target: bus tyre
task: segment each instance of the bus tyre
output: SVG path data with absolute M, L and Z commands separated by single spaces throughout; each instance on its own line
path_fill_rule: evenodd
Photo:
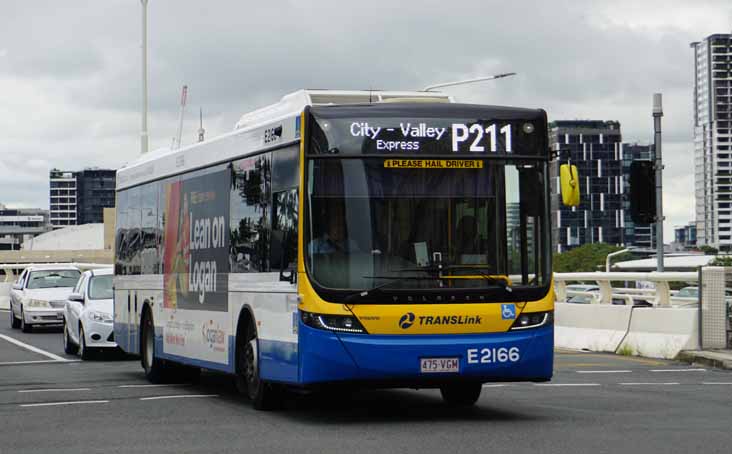
M 24 313 L 22 306 L 21 305 L 20 327 L 23 333 L 28 333 L 32 332 L 32 325 L 25 322 L 25 318 Z
M 74 355 L 78 352 L 78 345 L 74 344 L 69 335 L 68 330 L 68 326 L 64 320 L 63 335 L 63 345 L 65 354 Z
M 239 391 L 247 396 L 252 402 L 254 408 L 258 410 L 273 410 L 278 408 L 282 405 L 281 395 L 281 391 L 277 385 L 261 380 L 259 373 L 257 339 L 255 329 L 251 326 L 245 330 L 244 336 L 237 336 L 236 361 L 236 384 Z
M 141 362 L 146 378 L 152 383 L 160 383 L 164 382 L 167 374 L 165 361 L 155 357 L 155 349 L 154 328 L 152 316 L 147 310 L 143 316 L 142 329 L 141 356 Z
M 18 329 L 20 326 L 20 319 L 16 318 L 11 306 L 9 313 L 11 328 L 14 329 Z
M 482 387 L 482 383 L 464 383 L 460 384 L 452 384 L 439 387 L 444 401 L 450 405 L 457 406 L 470 406 L 475 404 L 481 393 Z

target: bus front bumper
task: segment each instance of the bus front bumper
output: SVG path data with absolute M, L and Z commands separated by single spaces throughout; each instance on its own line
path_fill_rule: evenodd
M 301 322 L 299 326 L 300 346 L 299 383 L 310 384 L 345 381 L 397 383 L 401 386 L 425 387 L 455 380 L 462 381 L 498 382 L 505 381 L 547 381 L 551 379 L 553 366 L 553 326 L 500 333 L 457 335 L 378 335 L 337 333 L 310 328 Z M 457 372 L 422 372 L 422 359 L 457 358 L 459 367 Z

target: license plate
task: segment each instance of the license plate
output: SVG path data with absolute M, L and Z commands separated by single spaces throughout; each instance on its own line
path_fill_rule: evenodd
M 459 372 L 459 358 L 422 358 L 420 361 L 421 373 L 454 373 Z

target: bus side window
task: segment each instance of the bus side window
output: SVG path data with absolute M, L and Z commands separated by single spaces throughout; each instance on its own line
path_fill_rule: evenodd
M 287 190 L 273 194 L 273 206 L 270 265 L 272 270 L 276 270 L 295 269 L 297 257 L 298 193 L 297 188 Z
M 230 210 L 230 265 L 232 273 L 265 272 L 269 271 L 269 248 L 271 191 L 271 153 L 267 153 L 233 162 L 233 174 L 231 183 Z
M 299 180 L 299 146 L 292 146 L 287 148 L 274 151 L 272 161 L 272 228 L 270 254 L 270 269 L 279 271 L 289 269 L 294 270 L 296 266 L 297 254 L 298 199 L 297 187 Z

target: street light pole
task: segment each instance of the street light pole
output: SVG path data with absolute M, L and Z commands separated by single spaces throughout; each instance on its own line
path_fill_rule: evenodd
M 508 73 L 503 73 L 491 76 L 481 77 L 477 78 L 458 81 L 436 84 L 425 87 L 423 90 L 427 92 L 435 89 L 444 87 L 464 84 L 497 79 L 512 76 L 518 74 L 514 72 L 510 72 Z
M 662 191 L 662 172 L 663 168 L 662 159 L 662 144 L 661 117 L 663 116 L 662 103 L 662 93 L 655 93 L 653 96 L 653 106 L 654 132 L 655 173 L 656 199 L 656 237 L 657 259 L 657 272 L 664 272 L 664 252 L 663 229 L 663 222 L 664 218 L 663 214 Z
M 148 89 L 147 85 L 148 81 L 147 72 L 147 8 L 148 0 L 141 0 L 142 12 L 142 110 L 141 145 L 141 153 L 144 154 L 148 152 L 148 122 L 147 118 L 148 112 Z

